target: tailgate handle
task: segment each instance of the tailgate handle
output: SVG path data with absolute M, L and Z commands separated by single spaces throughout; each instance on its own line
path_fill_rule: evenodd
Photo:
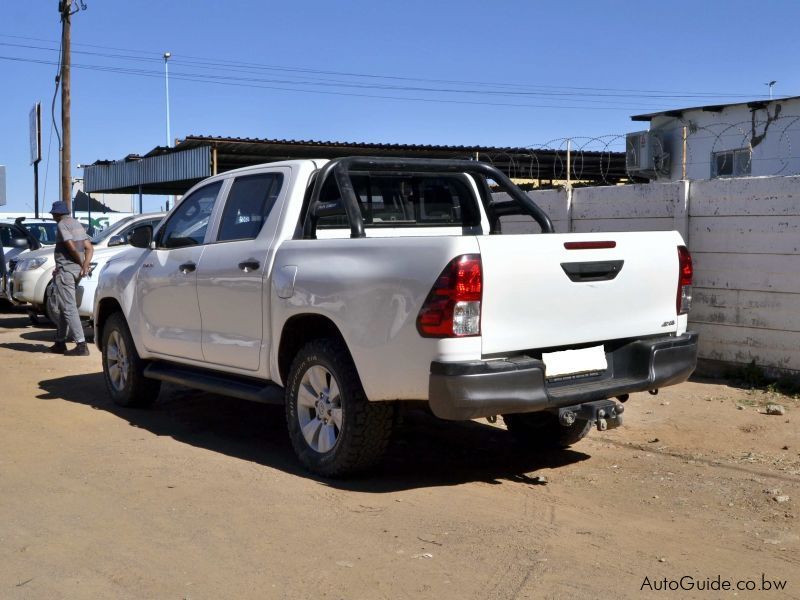
M 561 263 L 562 268 L 571 281 L 576 282 L 588 282 L 613 280 L 619 273 L 624 263 L 623 259 L 612 261 L 578 262 L 565 263 Z

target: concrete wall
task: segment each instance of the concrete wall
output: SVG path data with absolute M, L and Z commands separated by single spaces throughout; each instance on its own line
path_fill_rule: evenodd
M 800 177 L 763 177 L 574 189 L 570 203 L 566 191 L 528 192 L 552 217 L 558 232 L 679 230 L 687 242 L 694 260 L 694 299 L 689 326 L 701 334 L 700 355 L 708 366 L 755 364 L 765 368 L 800 375 Z M 504 233 L 534 232 L 539 229 L 527 217 L 504 217 Z

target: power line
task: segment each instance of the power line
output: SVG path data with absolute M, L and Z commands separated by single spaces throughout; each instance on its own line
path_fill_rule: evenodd
M 543 90 L 573 90 L 574 94 L 562 91 L 550 93 L 568 95 L 586 95 L 586 92 L 596 92 L 590 95 L 604 96 L 637 97 L 661 99 L 666 98 L 748 98 L 759 97 L 763 95 L 743 94 L 738 93 L 656 90 L 647 90 L 624 88 L 606 88 L 575 86 L 534 85 L 524 84 L 421 78 L 336 71 L 262 64 L 239 61 L 213 59 L 189 55 L 178 55 L 175 61 L 191 65 L 209 68 L 227 68 L 235 67 L 240 69 L 265 70 L 310 74 L 416 82 L 441 83 L 469 86 L 475 85 L 514 88 L 521 90 L 540 90 L 527 92 L 533 94 L 547 94 Z M 82 53 L 106 57 L 132 60 L 159 61 L 160 53 L 91 44 L 74 44 L 78 46 L 131 53 L 135 56 L 106 54 L 86 51 L 74 51 Z M 0 37 L 52 43 L 56 42 L 46 39 L 4 34 L 0 34 Z M 462 93 L 483 93 L 477 90 L 457 90 Z M 513 93 L 496 90 L 488 93 Z M 37 48 L 44 50 L 55 50 L 52 48 Z M 1 43 L 0 44 L 12 46 L 15 44 Z M 429 90 L 433 91 L 454 91 L 452 90 Z M 599 92 L 614 92 L 609 94 Z
M 437 98 L 426 98 L 411 96 L 396 96 L 313 89 L 308 89 L 297 87 L 286 87 L 278 85 L 263 85 L 227 80 L 217 76 L 211 76 L 199 74 L 170 74 L 171 78 L 186 81 L 239 87 L 343 96 L 418 102 L 507 107 L 566 109 L 636 111 L 643 107 L 619 106 L 581 106 L 554 104 L 537 104 L 502 102 L 473 101 Z M 101 65 L 89 65 L 73 63 L 72 68 L 146 77 L 162 77 L 160 72 Z M 56 65 L 56 62 L 47 60 L 7 56 L 0 56 L 0 60 L 49 65 Z
M 604 100 L 586 99 L 586 92 L 545 91 L 487 90 L 441 88 L 379 84 L 369 84 L 357 82 L 325 79 L 317 79 L 294 81 L 289 80 L 254 78 L 238 78 L 226 75 L 221 77 L 225 79 L 294 85 L 302 84 L 361 89 L 374 89 L 395 91 L 476 95 L 489 95 L 519 97 L 569 98 L 574 101 L 589 103 L 611 103 L 607 98 L 668 99 L 706 97 L 702 95 L 658 95 L 603 93 L 595 93 L 590 95 Z M 125 60 L 144 61 L 149 63 L 160 62 L 160 59 L 128 56 L 123 55 L 74 50 L 73 53 L 110 58 L 120 58 Z M 198 66 L 209 69 L 251 73 L 251 69 L 234 68 L 213 63 L 205 64 L 177 59 L 172 62 Z M 0 46 L 49 51 L 55 51 L 54 48 L 4 42 L 0 42 Z M 193 73 L 184 73 L 184 75 L 199 77 L 213 77 L 209 75 Z

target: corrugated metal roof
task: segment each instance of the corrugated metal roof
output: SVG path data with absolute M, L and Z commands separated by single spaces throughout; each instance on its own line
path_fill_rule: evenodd
M 123 160 L 113 162 L 99 161 L 84 168 L 84 187 L 86 192 L 137 193 L 140 186 L 149 188 L 156 184 L 176 184 L 185 191 L 194 182 L 211 175 L 211 148 L 206 145 L 181 151 L 131 160 L 130 155 Z
M 299 146 L 359 148 L 378 149 L 407 150 L 435 150 L 461 152 L 477 151 L 490 153 L 497 152 L 530 153 L 532 149 L 521 147 L 496 147 L 475 145 L 471 146 L 454 145 L 408 144 L 361 142 L 351 142 L 328 140 L 294 140 L 259 138 L 225 137 L 195 135 L 191 134 L 178 143 L 184 145 L 192 145 L 198 143 L 234 143 Z
M 679 117 L 685 112 L 697 110 L 712 112 L 720 112 L 726 108 L 738 106 L 747 106 L 751 108 L 763 108 L 769 104 L 798 99 L 800 96 L 789 96 L 780 98 L 754 100 L 745 102 L 722 104 L 716 104 L 668 110 L 658 112 L 632 116 L 630 120 L 637 121 L 649 121 L 658 116 L 670 116 Z

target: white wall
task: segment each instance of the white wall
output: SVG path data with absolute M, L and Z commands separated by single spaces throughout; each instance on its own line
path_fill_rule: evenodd
M 92 224 L 97 231 L 107 228 L 123 218 L 130 216 L 135 213 L 98 213 L 91 213 Z M 34 219 L 34 212 L 0 212 L 0 218 L 5 219 L 15 219 L 18 217 L 23 216 L 29 219 Z M 89 216 L 88 212 L 76 211 L 75 216 L 85 227 L 89 225 Z M 45 219 L 51 219 L 51 214 L 40 212 L 40 218 Z
M 96 192 L 91 194 L 92 198 L 108 207 L 110 210 L 118 212 L 134 212 L 138 203 L 134 194 L 112 194 Z M 73 187 L 73 196 L 79 191 L 83 191 L 83 180 L 78 180 Z
M 700 358 L 730 365 L 746 365 L 753 362 L 764 368 L 800 373 L 800 177 L 762 177 L 641 185 L 574 189 L 572 196 L 572 219 L 568 218 L 568 194 L 562 190 L 535 191 L 528 194 L 550 214 L 559 232 L 666 230 L 676 229 L 682 233 L 692 253 L 694 264 L 694 300 L 690 318 L 690 328 L 700 333 Z M 504 234 L 539 231 L 528 217 L 504 217 Z
M 657 116 L 650 122 L 650 130 L 659 132 L 664 139 L 665 146 L 671 157 L 671 175 L 661 180 L 680 180 L 682 175 L 683 135 L 682 130 L 685 125 L 688 129 L 686 161 L 687 165 L 686 178 L 692 180 L 706 180 L 711 178 L 711 157 L 714 152 L 746 148 L 753 143 L 751 161 L 751 176 L 788 176 L 800 174 L 800 99 L 770 101 L 766 108 L 756 109 L 754 113 L 747 105 L 728 106 L 719 112 L 699 110 L 684 110 L 680 117 Z M 778 105 L 781 108 L 774 119 Z M 755 128 L 752 118 L 755 114 Z M 768 113 L 771 120 L 768 125 Z

